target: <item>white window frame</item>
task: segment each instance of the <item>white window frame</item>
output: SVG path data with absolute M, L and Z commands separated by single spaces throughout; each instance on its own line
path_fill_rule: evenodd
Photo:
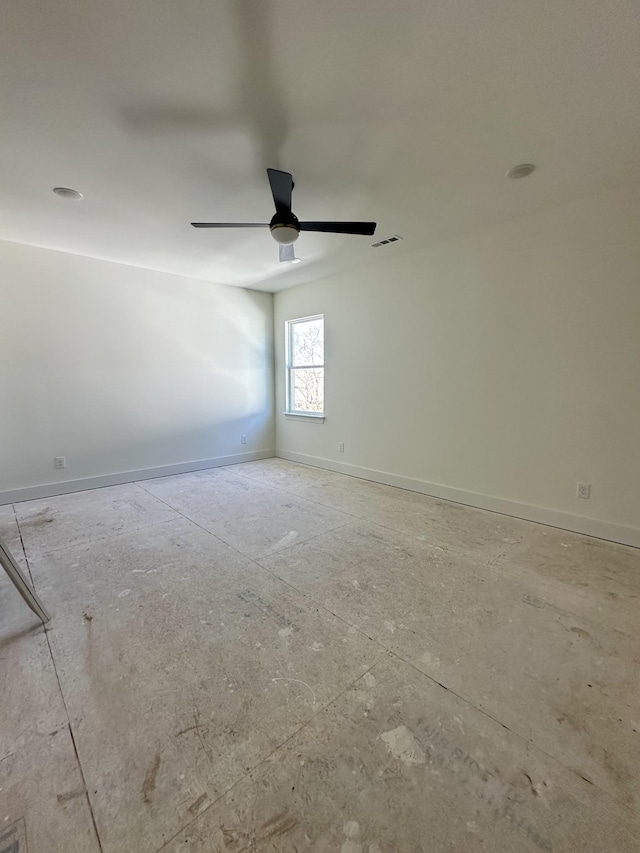
M 325 363 L 292 366 L 292 343 L 293 329 L 297 324 L 321 319 L 323 324 L 322 330 L 324 339 L 324 313 L 285 321 L 285 367 L 286 375 L 285 380 L 286 398 L 284 414 L 289 417 L 304 419 L 309 418 L 324 421 L 324 412 L 310 412 L 293 409 L 294 396 L 293 391 L 293 378 L 296 370 L 314 368 L 323 370 L 323 385 L 324 383 L 324 375 Z

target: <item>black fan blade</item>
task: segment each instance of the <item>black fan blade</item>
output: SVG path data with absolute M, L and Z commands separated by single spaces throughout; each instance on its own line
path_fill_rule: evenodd
M 285 244 L 287 245 L 279 244 L 279 258 L 280 262 L 292 262 L 295 258 L 295 250 L 293 244 Z
M 201 222 L 192 222 L 191 225 L 197 228 L 254 228 L 269 227 L 269 223 L 223 223 Z
M 289 173 L 269 168 L 267 171 L 275 206 L 278 213 L 291 213 L 293 182 L 292 175 Z
M 370 236 L 374 234 L 377 223 L 373 222 L 318 222 L 308 221 L 306 222 L 299 222 L 299 227 L 301 231 L 337 233 L 365 235 Z

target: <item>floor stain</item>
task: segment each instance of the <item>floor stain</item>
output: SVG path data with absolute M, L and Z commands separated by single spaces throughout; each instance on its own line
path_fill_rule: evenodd
M 237 850 L 241 853 L 266 849 L 263 845 L 270 841 L 268 850 L 279 850 L 284 849 L 279 842 L 273 841 L 290 833 L 299 826 L 298 820 L 288 814 L 288 810 L 285 808 L 263 823 L 258 830 L 246 832 L 239 828 L 228 828 L 223 825 L 219 827 L 218 832 L 221 837 L 221 849 L 228 850 Z M 297 851 L 298 847 L 286 848 L 288 850 Z
M 280 625 L 282 629 L 289 629 L 287 634 L 282 636 L 286 636 L 299 630 L 298 626 L 284 616 L 276 610 L 267 602 L 254 592 L 250 590 L 245 591 L 237 594 L 238 598 L 247 603 L 255 606 L 266 615 L 274 619 Z
M 531 777 L 526 771 L 522 771 L 522 776 L 524 781 L 524 785 L 530 790 L 534 797 L 542 797 L 548 784 L 544 780 L 536 784 Z
M 591 635 L 585 630 L 579 627 L 575 626 L 574 626 L 569 629 L 570 631 L 571 632 L 576 634 L 582 637 L 589 638 L 590 638 Z
M 525 593 L 522 598 L 522 600 L 524 603 L 537 608 L 543 608 L 547 606 L 545 601 L 535 596 L 528 593 Z
M 29 525 L 33 527 L 40 527 L 52 523 L 54 520 L 49 513 L 51 512 L 49 507 L 45 507 L 30 517 L 25 519 L 21 523 Z
M 188 807 L 188 811 L 194 814 L 197 812 L 200 806 L 208 798 L 208 794 L 206 792 L 199 796 L 192 805 Z
M 151 803 L 156 783 L 156 778 L 160 763 L 161 760 L 159 751 L 157 752 L 153 763 L 147 771 L 142 787 L 143 801 L 148 804 Z
M 283 810 L 270 818 L 262 824 L 260 830 L 265 832 L 265 830 L 269 831 L 272 826 L 282 821 L 288 814 L 288 811 L 285 807 Z
M 287 815 L 287 809 L 268 821 L 261 827 L 260 838 L 261 841 L 268 841 L 275 838 L 284 836 L 294 830 L 298 825 L 298 821 L 294 818 Z
M 181 736 L 191 731 L 199 731 L 200 727 L 199 723 L 197 723 L 192 726 L 190 726 L 181 730 L 175 734 L 176 738 Z
M 426 760 L 426 754 L 414 736 L 405 725 L 401 725 L 395 729 L 380 735 L 380 736 L 393 756 L 401 761 L 408 766 L 424 764 Z
M 9 826 L 0 827 L 0 850 L 4 853 L 27 853 L 26 828 L 24 818 L 21 818 Z
M 83 796 L 85 792 L 84 789 L 78 789 L 80 790 L 66 792 L 62 794 L 58 794 L 57 799 L 58 803 L 65 803 L 76 798 Z

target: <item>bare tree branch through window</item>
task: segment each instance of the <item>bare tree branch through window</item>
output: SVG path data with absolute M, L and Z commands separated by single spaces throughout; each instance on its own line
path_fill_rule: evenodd
M 324 410 L 324 320 L 322 316 L 312 318 L 288 322 L 288 399 L 289 411 L 321 414 Z

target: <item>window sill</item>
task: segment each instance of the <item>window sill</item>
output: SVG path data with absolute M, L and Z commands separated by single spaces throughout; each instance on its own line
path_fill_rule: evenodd
M 288 412 L 283 412 L 284 416 L 288 419 L 293 420 L 307 421 L 311 421 L 319 423 L 324 423 L 325 418 L 324 414 L 312 413 Z

